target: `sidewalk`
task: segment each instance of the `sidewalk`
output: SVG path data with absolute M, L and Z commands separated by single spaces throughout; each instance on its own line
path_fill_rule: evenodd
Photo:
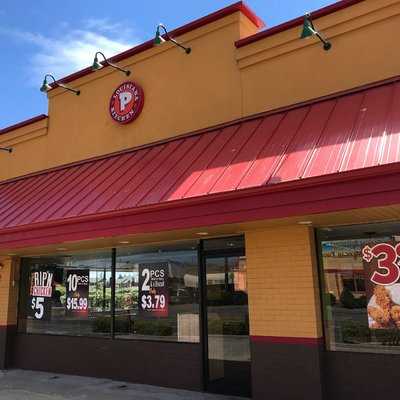
M 39 372 L 16 370 L 10 370 L 6 371 L 0 371 L 0 400 L 187 400 L 231 400 L 244 399 L 235 397 L 214 395 L 202 393 L 162 388 L 152 386 L 113 381 L 112 380 L 91 378 Z

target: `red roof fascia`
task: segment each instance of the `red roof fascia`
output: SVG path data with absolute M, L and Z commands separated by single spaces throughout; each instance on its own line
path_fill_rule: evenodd
M 279 33 L 293 28 L 302 25 L 304 21 L 304 16 L 302 16 L 263 31 L 257 33 L 253 35 L 239 40 L 235 42 L 235 46 L 238 48 L 248 45 L 257 41 L 274 35 Z M 349 7 L 362 2 L 366 0 L 342 0 L 315 11 L 311 12 L 311 18 L 316 19 L 325 16 Z
M 237 12 L 241 12 L 258 28 L 262 28 L 265 24 L 242 0 L 229 6 L 182 26 L 171 31 L 169 33 L 171 37 L 177 37 L 223 18 Z M 141 44 L 126 51 L 116 55 L 107 60 L 113 63 L 118 62 L 138 54 L 154 47 L 154 42 L 152 39 Z M 62 78 L 57 81 L 59 83 L 68 83 L 94 72 L 89 66 L 87 68 Z
M 183 200 L 127 210 L 87 216 L 61 221 L 56 221 L 12 228 L 3 230 L 0 236 L 0 248 L 6 249 L 27 247 L 131 234 L 148 233 L 245 222 L 268 219 L 307 215 L 398 204 L 400 196 L 400 163 L 392 164 L 340 173 L 270 186 Z
M 0 130 L 0 135 L 8 133 L 14 130 L 19 129 L 26 126 L 48 118 L 48 116 L 44 114 L 42 114 L 23 121 L 13 125 L 7 127 Z
M 287 337 L 265 336 L 250 336 L 250 340 L 254 343 L 269 344 L 278 344 L 293 345 L 310 346 L 314 347 L 323 345 L 325 339 L 321 338 L 316 338 L 294 337 Z

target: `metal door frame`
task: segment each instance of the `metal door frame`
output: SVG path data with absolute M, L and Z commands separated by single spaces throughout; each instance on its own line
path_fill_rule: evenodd
M 200 317 L 201 321 L 200 326 L 200 344 L 202 348 L 202 362 L 203 366 L 202 370 L 203 376 L 202 383 L 203 381 L 203 390 L 208 392 L 209 378 L 209 370 L 208 347 L 208 324 L 207 301 L 207 280 L 206 259 L 209 258 L 235 257 L 240 257 L 245 256 L 245 248 L 236 248 L 212 250 L 204 250 L 204 242 L 208 240 L 214 240 L 212 239 L 203 239 L 205 240 L 200 240 L 198 253 L 200 280 Z M 232 238 L 236 238 L 241 235 L 236 235 L 234 236 L 226 237 L 226 239 Z M 220 237 L 215 239 L 221 239 Z

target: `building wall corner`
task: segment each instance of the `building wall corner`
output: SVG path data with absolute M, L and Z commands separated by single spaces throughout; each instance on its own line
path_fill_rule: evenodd
M 19 269 L 19 258 L 3 257 L 0 260 L 0 369 L 6 369 L 9 365 L 10 354 L 12 347 L 13 337 L 15 336 L 17 323 L 17 316 Z
M 308 399 L 323 400 L 323 346 L 317 263 L 313 230 L 306 226 L 290 226 L 246 232 L 246 254 L 248 269 L 249 306 L 252 361 L 253 399 L 273 398 L 286 399 L 303 399 L 306 392 Z

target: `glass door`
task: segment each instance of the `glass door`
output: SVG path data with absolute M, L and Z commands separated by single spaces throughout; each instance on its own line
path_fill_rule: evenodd
M 205 348 L 207 362 L 206 371 L 206 387 L 208 391 L 216 393 L 245 396 L 251 396 L 251 366 L 249 332 L 248 304 L 246 266 L 246 260 L 244 256 L 244 249 L 231 249 L 231 251 L 213 251 L 209 254 L 205 253 L 204 262 L 206 279 L 205 302 L 205 333 L 206 337 Z

